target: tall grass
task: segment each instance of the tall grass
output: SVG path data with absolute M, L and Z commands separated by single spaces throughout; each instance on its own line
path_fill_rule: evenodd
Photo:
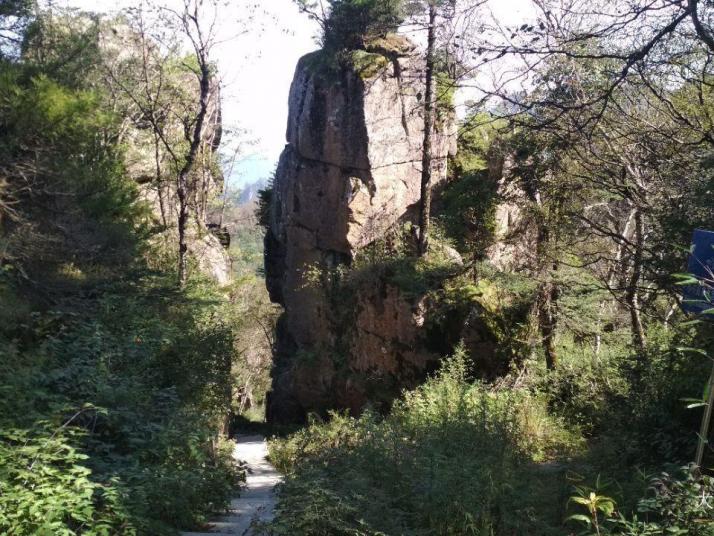
M 458 351 L 438 375 L 396 403 L 390 415 L 383 419 L 370 412 L 357 419 L 334 413 L 328 422 L 315 421 L 292 437 L 271 441 L 271 459 L 288 476 L 280 494 L 277 520 L 271 528 L 276 534 L 344 535 L 410 534 L 483 535 L 562 534 L 563 507 L 568 489 L 562 471 L 546 462 L 556 456 L 564 458 L 581 450 L 580 437 L 548 415 L 544 402 L 524 391 L 493 390 L 480 383 L 469 382 L 464 354 Z

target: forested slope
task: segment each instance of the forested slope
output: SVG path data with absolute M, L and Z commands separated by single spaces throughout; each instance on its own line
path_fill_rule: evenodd
M 231 410 L 231 368 L 237 356 L 235 337 L 238 322 L 229 307 L 228 292 L 199 271 L 200 259 L 191 259 L 191 277 L 182 289 L 177 283 L 175 227 L 168 226 L 147 198 L 146 181 L 137 181 L 135 155 L 140 148 L 128 133 L 140 118 L 123 108 L 118 88 L 128 79 L 109 84 L 100 32 L 109 32 L 113 24 L 91 16 L 54 12 L 38 13 L 21 2 L 3 3 L 1 15 L 8 36 L 0 60 L 0 530 L 4 534 L 169 534 L 198 525 L 208 512 L 223 508 L 242 476 L 232 461 L 230 445 L 221 436 Z M 127 24 L 113 21 L 122 32 Z

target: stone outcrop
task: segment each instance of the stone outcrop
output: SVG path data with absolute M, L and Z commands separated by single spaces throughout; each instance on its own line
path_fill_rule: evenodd
M 170 243 L 177 240 L 178 200 L 176 189 L 175 164 L 161 140 L 156 137 L 151 124 L 137 108 L 121 87 L 116 90 L 118 102 L 113 107 L 125 107 L 122 111 L 126 118 L 123 140 L 126 170 L 138 183 L 143 198 L 151 208 L 156 223 L 166 229 L 161 238 Z M 217 80 L 211 85 L 207 115 L 203 132 L 204 154 L 191 179 L 194 186 L 189 201 L 191 216 L 188 249 L 201 272 L 222 284 L 228 283 L 232 276 L 231 260 L 223 244 L 225 240 L 207 226 L 209 201 L 223 191 L 223 177 L 214 161 L 222 136 L 222 119 L 220 85 Z M 114 74 L 108 80 L 128 78 L 137 73 L 136 63 L 142 61 L 141 50 L 147 43 L 129 27 L 117 21 L 112 21 L 101 24 L 98 43 L 107 69 Z M 168 72 L 163 70 L 162 93 L 152 87 L 154 98 L 161 98 L 162 112 L 166 117 L 162 132 L 170 144 L 184 143 L 184 126 L 180 117 L 186 102 L 196 102 L 199 91 L 198 78 L 189 70 Z M 148 71 L 156 76 L 155 56 L 147 53 Z M 139 89 L 143 81 L 137 81 Z
M 220 285 L 226 285 L 230 283 L 232 279 L 232 263 L 226 249 L 219 238 L 214 233 L 210 232 L 207 233 L 195 230 L 187 236 L 189 255 L 195 260 L 197 268 L 203 274 L 211 278 Z
M 357 411 L 380 397 L 375 391 L 390 390 L 395 393 L 420 379 L 437 356 L 423 350 L 426 333 L 424 304 L 420 297 L 407 296 L 379 279 L 359 289 L 343 304 L 313 280 L 323 271 L 351 265 L 365 247 L 384 237 L 395 225 L 413 218 L 420 193 L 423 128 L 423 62 L 407 39 L 394 38 L 372 51 L 359 51 L 338 68 L 325 68 L 321 52 L 306 56 L 299 60 L 290 92 L 287 143 L 277 169 L 270 210 L 270 224 L 266 237 L 266 277 L 271 299 L 284 305 L 285 312 L 278 326 L 277 355 L 268 417 L 276 421 L 300 420 L 309 411 L 323 412 L 330 408 L 347 408 Z M 448 153 L 456 151 L 451 120 L 441 120 L 434 138 L 434 183 L 444 180 Z M 348 312 L 348 318 L 335 318 L 337 309 Z
M 514 178 L 514 168 L 512 156 L 505 156 L 498 150 L 488 153 L 488 181 L 496 185 L 499 202 L 495 207 L 494 214 L 494 222 L 493 243 L 485 250 L 485 256 L 493 266 L 503 271 L 520 271 L 535 265 L 537 255 L 536 250 L 533 246 L 537 241 L 537 231 L 532 216 L 522 209 L 528 204 L 526 192 Z

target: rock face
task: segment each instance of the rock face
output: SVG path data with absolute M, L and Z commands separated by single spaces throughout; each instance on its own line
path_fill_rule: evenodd
M 498 196 L 501 201 L 495 208 L 493 244 L 485 250 L 485 256 L 494 267 L 507 272 L 521 271 L 535 265 L 537 254 L 533 245 L 537 240 L 537 232 L 532 215 L 525 213 L 522 207 L 528 204 L 526 193 L 513 178 L 514 173 L 512 156 L 507 157 L 497 151 L 493 151 L 488 157 L 488 180 L 492 183 L 497 185 Z
M 142 196 L 151 208 L 156 223 L 167 229 L 161 238 L 170 244 L 177 240 L 178 202 L 176 191 L 176 177 L 171 171 L 175 165 L 164 145 L 155 135 L 151 125 L 118 87 L 115 93 L 125 99 L 114 104 L 127 118 L 123 137 L 126 170 L 139 185 Z M 216 80 L 210 88 L 209 104 L 202 137 L 204 143 L 201 164 L 194 169 L 192 180 L 194 187 L 189 200 L 191 219 L 188 240 L 189 253 L 194 259 L 199 270 L 221 284 L 229 283 L 232 273 L 231 260 L 221 240 L 206 225 L 209 201 L 223 190 L 223 178 L 216 165 L 212 165 L 222 137 L 222 123 L 220 85 Z M 191 71 L 162 72 L 163 93 L 152 87 L 153 95 L 161 95 L 162 112 L 167 118 L 163 127 L 165 136 L 172 145 L 183 143 L 185 134 L 181 116 L 187 103 L 195 103 L 199 92 L 198 78 Z M 119 78 L 130 78 L 137 70 L 136 65 L 142 57 L 142 47 L 148 46 L 136 33 L 127 26 L 117 22 L 106 22 L 100 28 L 98 44 L 107 68 Z M 151 74 L 156 68 L 154 55 L 148 53 L 147 68 Z M 149 52 L 154 51 L 149 44 Z
M 423 64 L 408 41 L 400 38 L 398 48 L 386 53 L 355 51 L 352 62 L 331 70 L 320 67 L 320 52 L 306 56 L 299 60 L 290 92 L 287 144 L 278 164 L 270 210 L 270 224 L 266 237 L 266 279 L 271 298 L 286 308 L 278 327 L 276 367 L 268 411 L 271 421 L 301 420 L 307 412 L 343 407 L 358 411 L 375 398 L 370 392 L 376 383 L 398 389 L 423 373 L 435 356 L 420 351 L 424 314 L 418 301 L 377 280 L 374 287 L 359 290 L 345 303 L 337 304 L 313 278 L 322 271 L 352 263 L 362 249 L 383 237 L 395 224 L 412 218 L 420 193 L 423 128 Z M 445 179 L 447 155 L 455 150 L 455 138 L 450 131 L 451 121 L 443 120 L 434 137 L 434 183 Z M 351 312 L 348 320 L 333 318 L 337 308 Z

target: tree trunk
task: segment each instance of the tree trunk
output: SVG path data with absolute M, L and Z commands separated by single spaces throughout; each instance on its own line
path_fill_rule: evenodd
M 187 224 L 188 220 L 188 206 L 186 198 L 186 187 L 181 183 L 187 179 L 180 179 L 177 193 L 179 201 L 178 228 L 179 249 L 178 270 L 178 275 L 179 285 L 182 289 L 186 284 L 188 275 L 187 262 L 187 255 L 188 249 L 186 237 Z
M 558 262 L 551 256 L 551 252 L 555 250 L 553 242 L 557 241 L 557 230 L 553 228 L 554 233 L 551 233 L 552 215 L 544 206 L 539 186 L 539 176 L 529 173 L 523 176 L 525 190 L 530 199 L 538 208 L 539 214 L 536 240 L 537 272 L 539 278 L 542 282 L 540 286 L 534 307 L 537 326 L 545 356 L 547 369 L 551 371 L 557 369 L 558 359 L 555 338 L 557 323 L 556 307 L 559 296 L 559 288 L 553 278 L 558 269 Z M 549 210 L 556 211 L 555 204 Z
M 163 227 L 168 228 L 168 220 L 166 212 L 166 200 L 164 197 L 164 193 L 161 166 L 160 139 L 155 129 L 154 132 L 155 167 L 156 179 L 156 185 L 160 209 Z
M 210 72 L 207 58 L 197 54 L 200 68 L 199 82 L 200 86 L 199 108 L 190 138 L 190 145 L 185 162 L 177 178 L 177 195 L 179 199 L 178 232 L 179 243 L 178 270 L 178 282 L 180 288 L 184 288 L 188 279 L 187 258 L 188 250 L 186 238 L 187 227 L 189 216 L 189 184 L 190 174 L 196 161 L 202 141 L 203 127 L 207 113 L 210 89 Z
M 643 353 L 646 347 L 646 342 L 644 330 L 641 317 L 639 292 L 638 288 L 642 273 L 644 230 L 642 214 L 639 209 L 635 209 L 634 216 L 634 234 L 633 238 L 635 249 L 633 256 L 631 275 L 628 282 L 626 296 L 626 302 L 630 312 L 632 336 L 633 344 L 639 353 Z
M 617 244 L 614 259 L 609 269 L 605 284 L 607 290 L 611 292 L 617 281 L 625 250 L 626 244 L 629 239 L 636 211 L 634 208 L 630 213 L 620 234 L 622 238 Z M 599 355 L 601 347 L 601 330 L 602 320 L 606 310 L 611 305 L 611 300 L 603 300 L 599 306 L 596 326 L 597 330 L 595 337 L 595 355 Z
M 433 86 L 434 70 L 434 52 L 436 36 L 435 34 L 436 6 L 429 4 L 429 17 L 426 62 L 425 84 L 424 119 L 424 130 L 422 154 L 421 191 L 420 199 L 418 254 L 421 257 L 425 256 L 428 250 L 428 244 L 430 220 L 431 200 L 432 143 L 432 134 L 434 119 Z
M 557 324 L 557 320 L 556 309 L 559 291 L 557 284 L 553 281 L 549 281 L 542 286 L 539 298 L 538 309 L 538 322 L 548 371 L 557 369 L 558 359 L 555 341 L 555 335 Z

